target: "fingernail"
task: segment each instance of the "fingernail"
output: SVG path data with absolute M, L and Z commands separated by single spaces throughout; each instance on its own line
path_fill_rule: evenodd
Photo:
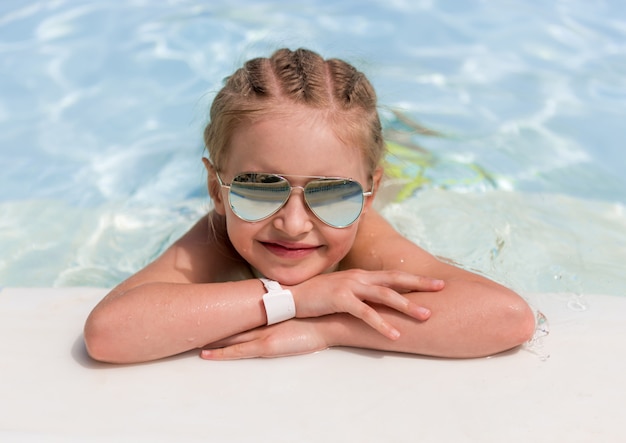
M 399 338 L 400 337 L 400 333 L 397 329 L 393 328 L 390 330 L 390 334 L 391 338 L 395 340 Z
M 430 315 L 431 311 L 427 308 L 423 307 L 418 307 L 418 312 L 422 315 Z

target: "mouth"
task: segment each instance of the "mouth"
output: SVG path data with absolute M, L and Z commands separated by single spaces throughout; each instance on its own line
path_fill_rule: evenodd
M 282 258 L 289 258 L 293 259 L 305 257 L 313 253 L 323 246 L 292 243 L 272 242 L 260 242 L 264 247 L 273 254 Z

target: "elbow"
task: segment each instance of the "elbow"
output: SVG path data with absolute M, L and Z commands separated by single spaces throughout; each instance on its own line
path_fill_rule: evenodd
M 486 315 L 482 319 L 482 327 L 477 327 L 478 335 L 465 334 L 466 337 L 473 336 L 471 343 L 466 342 L 466 346 L 460 354 L 454 354 L 453 357 L 464 358 L 477 358 L 491 356 L 517 348 L 532 339 L 535 331 L 535 316 L 529 305 L 522 299 L 516 295 L 512 298 L 507 298 L 506 302 L 493 304 L 490 309 L 485 311 Z
M 101 317 L 98 313 L 94 311 L 90 315 L 86 321 L 83 333 L 85 347 L 89 356 L 94 360 L 107 363 L 119 363 L 119 357 L 116 353 L 116 348 L 115 344 L 116 340 L 112 333 L 112 329 L 106 320 Z
M 501 334 L 500 335 L 502 350 L 512 349 L 528 342 L 533 337 L 535 330 L 535 316 L 530 306 L 520 297 L 516 296 L 516 300 L 509 303 L 505 306 L 501 315 L 502 321 L 500 325 Z

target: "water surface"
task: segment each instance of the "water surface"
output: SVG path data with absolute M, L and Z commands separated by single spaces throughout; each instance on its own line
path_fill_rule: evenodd
M 181 1 L 38 1 L 4 0 L 0 6 L 0 230 L 0 284 L 6 286 L 112 286 L 154 258 L 209 208 L 203 176 L 201 135 L 210 101 L 224 78 L 249 57 L 268 54 L 280 46 L 306 46 L 328 56 L 344 57 L 366 72 L 377 89 L 389 141 L 424 150 L 392 149 L 391 163 L 404 182 L 393 190 L 406 190 L 404 200 L 386 206 L 383 213 L 408 236 L 436 254 L 526 291 L 559 291 L 623 295 L 626 284 L 626 187 L 623 119 L 626 114 L 626 11 L 622 1 L 426 1 L 262 2 L 251 0 L 215 2 Z M 436 137 L 417 134 L 415 122 L 441 134 Z

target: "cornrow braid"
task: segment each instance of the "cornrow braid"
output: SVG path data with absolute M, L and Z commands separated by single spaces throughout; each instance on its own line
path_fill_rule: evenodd
M 372 171 L 377 167 L 384 153 L 384 147 L 375 91 L 365 76 L 350 64 L 338 59 L 325 60 L 315 52 L 305 49 L 279 49 L 269 58 L 255 58 L 248 61 L 229 78 L 214 99 L 210 113 L 210 122 L 205 129 L 204 137 L 211 161 L 219 169 L 223 167 L 231 134 L 246 118 L 258 117 L 276 112 L 286 103 L 300 104 L 315 109 L 328 111 L 329 124 L 333 126 L 339 137 L 358 146 L 362 149 Z
M 333 93 L 334 97 L 342 106 L 347 107 L 354 106 L 366 109 L 371 109 L 376 107 L 376 95 L 373 88 L 365 76 L 355 68 L 338 59 L 329 59 L 327 63 L 330 73 L 330 77 L 333 81 L 334 85 Z
M 317 107 L 323 107 L 328 105 L 328 91 L 326 85 L 326 72 L 324 59 L 317 54 L 313 52 L 302 49 L 291 51 L 287 49 L 282 49 L 275 52 L 270 59 L 274 74 L 284 97 L 292 99 L 295 103 L 302 103 Z

